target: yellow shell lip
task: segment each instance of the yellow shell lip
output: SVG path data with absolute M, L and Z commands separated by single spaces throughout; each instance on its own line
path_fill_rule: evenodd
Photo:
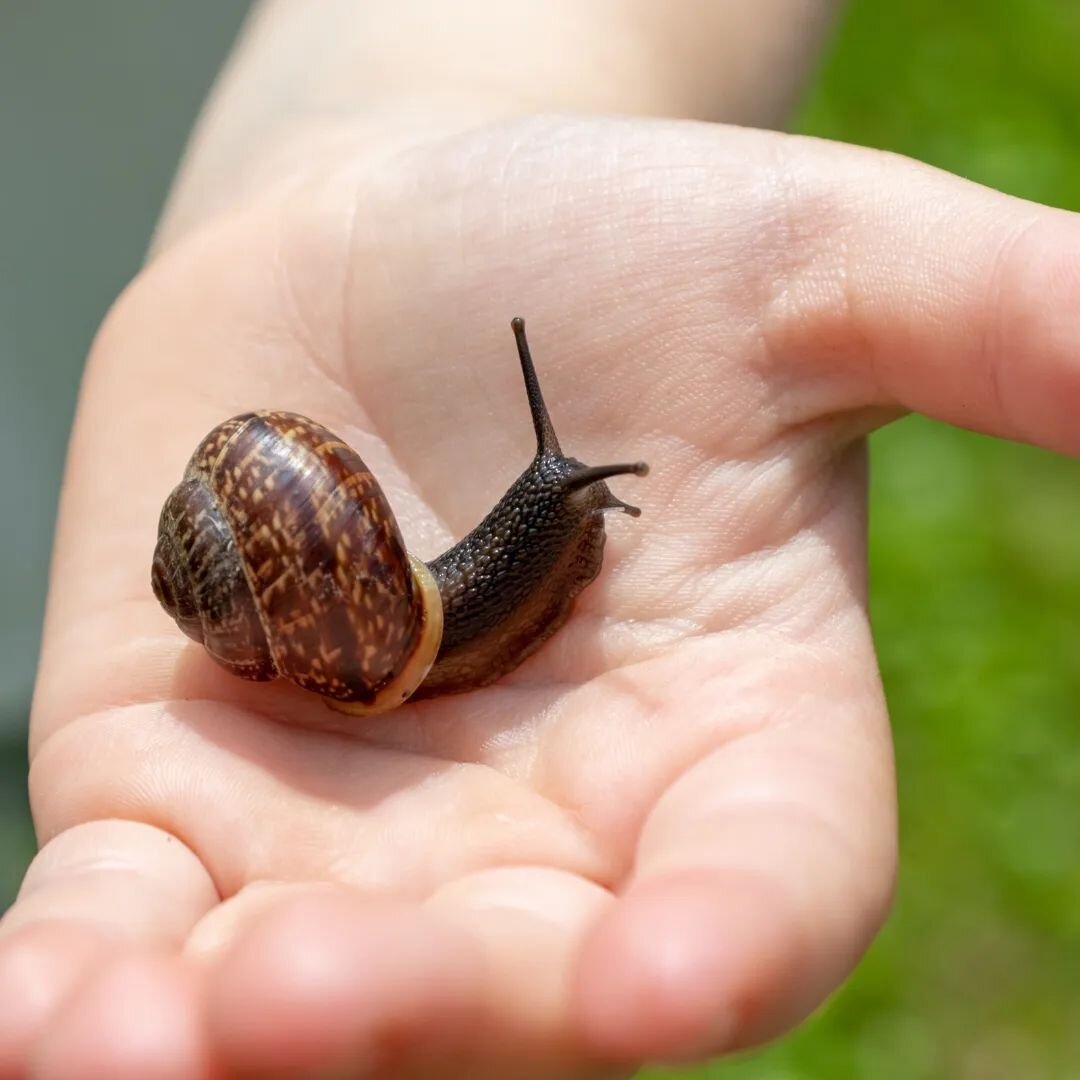
M 399 674 L 379 690 L 374 701 L 368 703 L 339 701 L 329 698 L 322 699 L 335 711 L 357 716 L 370 716 L 389 711 L 401 705 L 418 689 L 434 663 L 440 646 L 443 630 L 443 606 L 437 584 L 426 563 L 409 553 L 414 586 L 420 590 L 424 617 L 424 624 L 422 634 L 415 650 Z

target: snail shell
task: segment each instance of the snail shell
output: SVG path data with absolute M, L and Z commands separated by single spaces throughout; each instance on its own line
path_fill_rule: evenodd
M 212 658 L 239 677 L 265 681 L 280 676 L 353 711 L 381 711 L 409 697 L 433 664 L 442 633 L 442 605 L 432 574 L 422 562 L 409 556 L 383 490 L 359 456 L 321 425 L 287 412 L 255 412 L 236 417 L 216 427 L 196 448 L 183 479 L 163 505 L 151 581 L 158 600 L 188 636 L 204 645 Z
M 202 440 L 162 510 L 151 576 L 153 591 L 168 614 L 221 665 L 242 678 L 261 681 L 280 676 L 323 697 L 333 708 L 360 714 L 384 711 L 409 698 L 461 692 L 487 685 L 518 666 L 568 619 L 576 597 L 599 573 L 605 540 L 604 512 L 614 508 L 636 516 L 640 511 L 613 496 L 604 481 L 622 474 L 646 475 L 644 462 L 590 467 L 562 453 L 538 385 L 521 318 L 512 320 L 537 442 L 535 458 L 485 519 L 461 541 L 428 564 L 408 554 L 381 487 L 359 456 L 325 427 L 288 412 L 251 412 L 223 422 Z

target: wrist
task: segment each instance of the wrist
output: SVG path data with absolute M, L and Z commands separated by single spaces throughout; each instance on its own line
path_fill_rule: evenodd
M 343 130 L 360 145 L 398 144 L 405 129 L 440 133 L 516 114 L 546 112 L 665 116 L 769 126 L 782 122 L 817 51 L 839 0 L 758 0 L 754 5 L 716 0 L 676 0 L 666 5 L 647 0 L 469 0 L 454 5 L 428 0 L 266 0 L 255 11 L 194 136 L 158 237 L 167 239 L 268 176 Z

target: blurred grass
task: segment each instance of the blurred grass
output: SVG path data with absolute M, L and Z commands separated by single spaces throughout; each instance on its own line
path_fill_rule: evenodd
M 1080 537 L 1080 463 L 954 431 L 918 418 L 894 426 L 873 439 L 872 522 L 873 615 L 896 737 L 901 791 L 902 873 L 896 914 L 850 983 L 804 1028 L 778 1045 L 733 1064 L 647 1072 L 649 1078 L 758 1080 L 1073 1080 L 1080 1075 Z M 855 0 L 802 118 L 802 131 L 895 150 L 1016 194 L 1080 210 L 1080 7 L 1075 0 L 917 0 Z M 25 810 L 25 755 L 22 745 L 0 746 L 0 908 L 11 897 L 32 845 Z
M 872 438 L 871 560 L 873 621 L 896 735 L 901 801 L 902 864 L 898 903 L 891 921 L 850 983 L 803 1029 L 770 1049 L 727 1064 L 647 1072 L 649 1080 L 1074 1080 L 1080 1076 L 1080 543 L 1080 464 L 911 418 Z M 861 0 L 852 4 L 799 125 L 807 133 L 901 152 L 1017 195 L 1080 211 L 1080 5 L 1074 0 L 906 0 L 903 4 Z

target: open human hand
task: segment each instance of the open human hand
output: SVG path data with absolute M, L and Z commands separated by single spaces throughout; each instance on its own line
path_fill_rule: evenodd
M 896 853 L 891 745 L 865 605 L 865 433 L 906 409 L 1071 453 L 1080 452 L 1074 216 L 1013 200 L 899 158 L 789 136 L 691 123 L 534 117 L 439 132 L 402 130 L 376 149 L 360 131 L 336 130 L 301 164 L 164 249 L 117 304 L 93 349 L 70 453 L 32 732 L 31 796 L 42 849 L 0 931 L 0 1075 L 186 1077 L 229 1073 L 503 1077 L 615 1077 L 652 1058 L 695 1058 L 757 1043 L 789 1028 L 838 986 L 888 911 Z M 251 685 L 229 677 L 182 637 L 156 604 L 147 584 L 158 510 L 197 440 L 222 418 L 250 408 L 282 407 L 316 417 L 357 449 L 384 485 L 411 551 L 428 558 L 473 526 L 529 460 L 532 436 L 507 322 L 526 314 L 534 355 L 565 450 L 587 461 L 647 459 L 651 476 L 612 482 L 644 515 L 609 520 L 605 569 L 561 632 L 512 675 L 484 691 L 415 704 L 333 731 L 323 704 L 283 684 Z

